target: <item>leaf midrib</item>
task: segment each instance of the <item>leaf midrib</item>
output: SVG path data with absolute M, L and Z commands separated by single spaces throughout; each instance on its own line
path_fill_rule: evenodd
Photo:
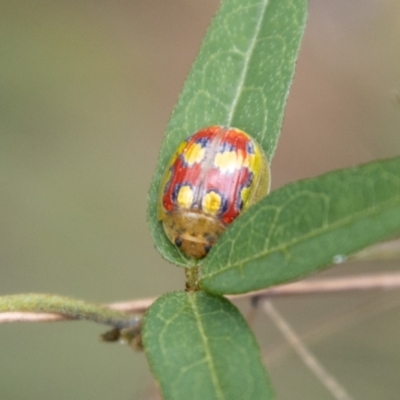
M 194 316 L 195 316 L 198 328 L 203 345 L 205 352 L 205 356 L 207 363 L 209 366 L 211 378 L 214 386 L 217 398 L 221 400 L 225 400 L 225 397 L 219 381 L 212 355 L 209 346 L 208 341 L 208 337 L 204 329 L 202 322 L 201 316 L 197 306 L 195 296 L 190 294 L 187 296 L 192 307 Z
M 245 83 L 250 62 L 255 46 L 257 42 L 259 33 L 261 29 L 266 10 L 270 0 L 263 0 L 262 5 L 263 8 L 257 23 L 254 34 L 251 40 L 250 46 L 245 54 L 244 60 L 244 64 L 242 72 L 238 83 L 236 92 L 234 97 L 230 108 L 231 110 L 228 115 L 227 120 L 227 125 L 231 126 L 234 116 L 237 105 Z

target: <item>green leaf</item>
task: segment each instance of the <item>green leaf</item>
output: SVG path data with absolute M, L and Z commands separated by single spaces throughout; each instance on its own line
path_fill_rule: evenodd
M 273 399 L 272 392 L 261 360 L 258 346 L 249 328 L 240 313 L 228 300 L 202 292 L 173 292 L 159 298 L 150 308 L 145 316 L 143 330 L 143 340 L 147 356 L 154 375 L 159 384 L 164 400 L 204 400 L 234 400 Z
M 317 271 L 350 254 L 393 235 L 400 235 L 400 157 L 372 163 L 357 167 L 333 172 L 319 177 L 293 183 L 276 190 L 238 218 L 220 239 L 204 261 L 200 286 L 205 290 L 219 294 L 247 292 L 290 280 L 296 279 Z
M 149 198 L 148 219 L 152 236 L 160 253 L 168 260 L 180 266 L 187 266 L 188 260 L 166 239 L 156 215 L 159 185 L 160 179 L 167 164 L 180 142 L 201 128 L 213 125 L 224 125 L 239 128 L 252 135 L 264 149 L 270 161 L 275 150 L 281 127 L 285 103 L 293 76 L 298 51 L 305 24 L 307 9 L 307 0 L 224 0 L 207 33 L 198 56 L 186 81 L 180 97 L 171 117 L 160 153 L 158 166 L 150 189 Z

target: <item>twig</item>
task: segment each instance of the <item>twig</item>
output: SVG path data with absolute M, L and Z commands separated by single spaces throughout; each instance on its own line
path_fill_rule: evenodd
M 340 278 L 303 281 L 273 287 L 259 291 L 227 297 L 233 300 L 240 299 L 259 298 L 284 297 L 288 296 L 336 293 L 351 291 L 386 290 L 400 288 L 400 273 L 385 273 L 383 274 L 374 274 Z M 0 323 L 11 322 L 50 322 L 77 319 L 72 315 L 48 313 L 43 313 L 21 312 L 21 310 L 15 311 L 8 311 L 0 313 Z M 144 313 L 147 309 L 155 300 L 154 298 L 133 301 L 113 303 L 104 306 L 111 310 L 129 313 Z
M 43 322 L 58 321 L 76 319 L 86 320 L 112 326 L 118 329 L 139 327 L 141 318 L 136 315 L 130 315 L 110 307 L 58 295 L 38 294 L 34 293 L 32 294 L 26 294 L 3 296 L 0 297 L 0 322 L 15 322 L 19 321 L 34 322 Z
M 369 274 L 337 278 L 303 281 L 282 285 L 259 291 L 236 296 L 234 298 L 250 297 L 267 297 L 282 296 L 305 295 L 328 293 L 334 293 L 350 291 L 383 290 L 396 289 L 400 289 L 400 273 L 396 273 Z
M 337 381 L 322 365 L 300 339 L 292 328 L 274 307 L 270 301 L 264 300 L 262 303 L 262 307 L 264 311 L 271 319 L 278 328 L 289 343 L 300 357 L 304 363 L 314 374 L 332 395 L 336 400 L 350 400 L 352 399 L 346 391 Z
M 341 309 L 324 314 L 324 317 L 318 317 L 317 320 L 308 323 L 306 328 L 299 337 L 308 344 L 317 343 L 353 326 L 353 327 L 382 315 L 391 310 L 399 307 L 400 303 L 400 299 L 397 293 L 392 292 L 392 296 L 369 296 L 367 300 L 363 300 L 356 304 L 354 299 L 345 310 Z M 281 343 L 268 350 L 264 357 L 268 362 L 269 366 L 282 362 L 290 349 L 286 344 Z M 252 310 L 258 310 L 253 307 Z

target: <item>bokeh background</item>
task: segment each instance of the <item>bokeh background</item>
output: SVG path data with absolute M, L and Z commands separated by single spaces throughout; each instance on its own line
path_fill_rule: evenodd
M 183 288 L 183 271 L 164 262 L 154 249 L 146 224 L 146 198 L 165 126 L 206 29 L 220 2 L 216 0 L 123 1 L 87 0 L 58 1 L 0 0 L 0 294 L 31 292 L 55 293 L 100 302 L 144 298 Z M 396 0 L 311 0 L 309 20 L 288 105 L 279 147 L 272 164 L 273 189 L 294 180 L 400 153 L 400 2 Z M 0 325 L 0 398 L 6 400 L 45 399 L 157 399 L 157 393 L 144 356 L 123 346 L 101 344 L 97 338 L 106 328 L 83 322 Z M 321 361 L 356 399 L 398 399 L 400 359 L 400 295 L 396 293 L 369 293 L 276 300 L 276 306 L 304 338 Z M 331 399 L 330 395 L 291 351 L 272 323 L 259 312 L 253 325 L 276 389 L 278 400 Z M 318 277 L 400 269 L 396 262 L 341 264 Z M 238 304 L 245 313 L 249 312 L 247 303 Z

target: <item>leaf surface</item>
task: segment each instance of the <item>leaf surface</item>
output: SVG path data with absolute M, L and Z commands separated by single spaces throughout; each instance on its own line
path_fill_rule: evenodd
M 149 198 L 148 219 L 151 232 L 157 248 L 166 259 L 180 266 L 186 266 L 189 262 L 167 239 L 157 218 L 157 202 L 160 179 L 169 160 L 180 143 L 191 134 L 204 127 L 214 125 L 225 125 L 242 129 L 254 137 L 264 149 L 270 161 L 274 153 L 281 128 L 285 104 L 292 79 L 298 51 L 305 24 L 307 12 L 307 0 L 224 0 L 209 29 L 169 122 L 160 153 L 158 166 L 150 188 Z
M 275 191 L 240 216 L 222 236 L 203 262 L 200 286 L 205 290 L 219 294 L 240 293 L 263 288 L 290 280 L 297 279 L 331 265 L 335 260 L 339 260 L 370 245 L 395 235 L 400 235 L 400 157 L 367 164 L 357 167 L 336 171 L 319 177 L 290 184 Z
M 155 377 L 158 381 L 164 400 L 171 400 L 236 400 L 273 399 L 271 387 L 262 364 L 258 346 L 252 333 L 240 313 L 228 300 L 202 292 L 191 293 L 183 292 L 173 292 L 159 298 L 150 308 L 146 314 L 143 329 L 143 339 L 145 350 Z

